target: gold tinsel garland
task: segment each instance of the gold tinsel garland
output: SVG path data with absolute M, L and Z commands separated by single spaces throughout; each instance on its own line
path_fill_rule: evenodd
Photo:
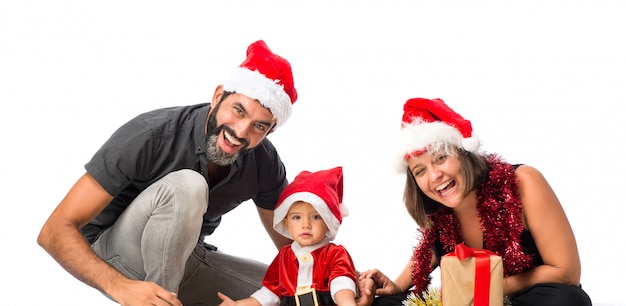
M 418 296 L 411 292 L 407 297 L 407 299 L 403 301 L 403 306 L 442 306 L 440 291 L 440 289 L 432 287 L 422 293 L 422 297 Z
M 421 297 L 411 292 L 407 297 L 407 299 L 402 302 L 403 306 L 442 306 L 440 289 L 435 287 L 429 287 L 428 291 L 424 291 Z M 511 304 L 507 297 L 505 297 L 503 306 L 511 306 Z

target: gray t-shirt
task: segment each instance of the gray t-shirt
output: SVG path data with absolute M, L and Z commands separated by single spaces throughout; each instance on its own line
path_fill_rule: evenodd
M 203 174 L 208 181 L 205 132 L 204 128 L 210 105 L 206 103 L 195 105 L 159 109 L 139 115 L 122 126 L 110 137 L 85 166 L 87 171 L 114 199 L 102 212 L 81 229 L 83 236 L 92 244 L 102 231 L 111 226 L 136 196 L 150 185 L 169 173 L 183 169 L 191 169 Z M 280 194 L 287 184 L 285 168 L 275 148 L 267 138 L 254 149 L 240 156 L 238 160 L 231 165 L 230 173 L 219 184 L 210 187 L 209 196 L 211 204 L 204 217 L 201 235 L 210 235 L 220 223 L 221 216 L 233 209 L 246 200 L 252 199 L 257 206 L 266 209 L 274 209 Z

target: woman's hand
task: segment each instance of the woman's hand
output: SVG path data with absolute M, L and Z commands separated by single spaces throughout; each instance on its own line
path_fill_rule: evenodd
M 368 270 L 359 274 L 359 284 L 360 284 L 369 278 L 373 280 L 375 288 L 374 295 L 391 295 L 400 294 L 404 291 L 399 287 L 392 281 L 383 273 L 377 269 L 371 269 L 373 270 Z

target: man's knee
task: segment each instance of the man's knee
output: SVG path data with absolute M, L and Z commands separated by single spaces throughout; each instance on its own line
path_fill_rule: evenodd
M 194 216 L 202 215 L 206 212 L 208 201 L 208 185 L 203 175 L 193 170 L 187 169 L 184 169 L 172 172 L 165 176 L 162 181 L 167 184 L 176 198 L 184 200 L 181 208 L 189 211 L 188 213 Z
M 178 185 L 182 185 L 190 188 L 196 190 L 208 190 L 208 185 L 204 176 L 200 173 L 194 170 L 188 169 L 183 169 L 174 171 L 166 175 L 163 179 L 167 181 L 171 184 Z

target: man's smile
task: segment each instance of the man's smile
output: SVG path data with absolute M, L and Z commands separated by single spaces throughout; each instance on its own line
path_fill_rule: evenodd
M 238 141 L 236 137 L 233 136 L 228 133 L 228 131 L 224 130 L 224 134 L 225 138 L 230 145 L 233 146 L 240 146 L 241 144 L 242 143 Z

